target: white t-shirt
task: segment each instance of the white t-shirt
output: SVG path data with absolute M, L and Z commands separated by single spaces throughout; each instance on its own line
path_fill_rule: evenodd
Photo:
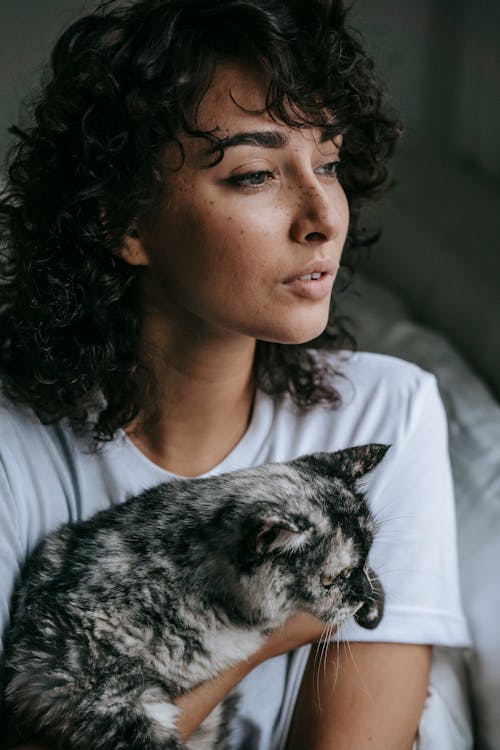
M 251 422 L 241 441 L 209 474 L 231 471 L 272 461 L 285 461 L 314 451 L 331 451 L 372 442 L 392 445 L 382 462 L 359 482 L 381 527 L 369 557 L 386 590 L 386 606 L 383 621 L 374 631 L 366 630 L 351 622 L 341 628 L 340 637 L 352 640 L 417 643 L 463 646 L 470 642 L 460 603 L 456 553 L 454 498 L 447 448 L 447 423 L 434 376 L 416 366 L 390 356 L 359 352 L 327 355 L 344 376 L 334 381 L 343 398 L 339 409 L 317 406 L 306 412 L 297 412 L 288 396 L 278 400 L 258 391 Z M 27 409 L 6 403 L 0 409 L 0 630 L 3 634 L 8 621 L 8 603 L 19 568 L 39 539 L 63 523 L 87 518 L 99 511 L 159 482 L 171 480 L 174 476 L 147 459 L 122 431 L 97 454 L 90 452 L 86 438 L 77 435 L 64 423 L 44 427 Z M 284 745 L 309 647 L 268 661 L 253 671 L 240 685 L 242 700 L 235 724 L 234 747 L 250 750 L 277 750 Z

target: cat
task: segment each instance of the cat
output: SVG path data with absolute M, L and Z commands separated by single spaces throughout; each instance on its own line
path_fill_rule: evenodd
M 256 651 L 271 632 L 296 612 L 305 611 L 333 626 L 353 615 L 364 628 L 375 628 L 383 617 L 384 593 L 374 572 L 366 562 L 376 528 L 362 493 L 355 486 L 356 480 L 378 465 L 389 446 L 372 444 L 330 453 L 316 453 L 284 463 L 271 463 L 218 476 L 173 481 L 158 485 L 81 523 L 67 524 L 44 539 L 27 562 L 15 595 L 11 628 L 7 641 L 5 707 L 24 737 L 38 734 L 56 746 L 73 750 L 176 750 L 222 747 L 226 702 L 218 706 L 185 745 L 175 729 L 176 708 L 171 700 Z

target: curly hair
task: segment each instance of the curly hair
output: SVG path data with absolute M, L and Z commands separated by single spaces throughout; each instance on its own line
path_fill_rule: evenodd
M 74 426 L 86 424 L 93 413 L 93 432 L 97 441 L 111 440 L 117 429 L 129 423 L 155 401 L 155 377 L 138 356 L 142 324 L 136 269 L 114 254 L 135 221 L 158 202 L 166 172 L 161 157 L 165 145 L 184 133 L 194 133 L 215 140 L 214 134 L 196 131 L 196 111 L 213 78 L 217 64 L 224 60 L 250 60 L 270 78 L 265 110 L 276 120 L 292 127 L 326 126 L 343 135 L 340 177 L 350 208 L 350 220 L 343 265 L 351 266 L 354 250 L 364 243 L 358 219 L 364 202 L 381 194 L 389 182 L 386 165 L 401 131 L 397 116 L 388 108 L 372 62 L 354 33 L 347 30 L 342 0 L 137 0 L 126 3 L 108 0 L 65 30 L 52 51 L 49 73 L 34 104 L 30 125 L 10 128 L 15 138 L 8 157 L 8 182 L 0 198 L 0 376 L 6 396 L 30 406 L 42 422 L 51 423 L 67 417 Z M 355 348 L 355 342 L 335 314 L 323 335 L 307 346 L 258 342 L 253 373 L 257 386 L 273 394 L 289 392 L 299 408 L 323 401 L 335 405 L 340 400 L 327 368 L 311 352 L 311 347 Z

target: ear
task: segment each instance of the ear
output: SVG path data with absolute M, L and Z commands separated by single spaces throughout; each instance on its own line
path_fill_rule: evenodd
M 304 518 L 297 522 L 274 515 L 270 515 L 260 519 L 256 519 L 247 533 L 247 544 L 253 552 L 259 555 L 264 555 L 275 551 L 282 552 L 292 552 L 303 548 L 308 541 L 310 525 Z
M 149 259 L 143 245 L 139 234 L 136 228 L 131 227 L 123 239 L 122 246 L 118 249 L 114 251 L 114 254 L 130 265 L 141 266 L 145 266 L 149 265 Z
M 375 444 L 367 444 L 367 445 L 349 448 L 332 453 L 317 453 L 297 459 L 316 472 L 328 476 L 341 478 L 348 482 L 352 483 L 357 479 L 371 471 L 384 457 L 391 445 Z

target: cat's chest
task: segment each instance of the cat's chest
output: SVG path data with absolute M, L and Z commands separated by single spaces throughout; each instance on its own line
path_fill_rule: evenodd
M 205 635 L 204 640 L 205 647 L 207 651 L 211 656 L 211 662 L 216 663 L 220 660 L 219 668 L 223 668 L 229 665 L 245 659 L 251 654 L 259 649 L 264 640 L 264 636 L 256 630 L 251 630 L 234 627 L 236 628 L 225 628 L 221 629 L 213 628 L 209 629 Z
M 197 648 L 184 652 L 183 656 L 177 661 L 178 679 L 187 687 L 208 679 L 232 665 L 247 658 L 251 654 L 257 651 L 264 641 L 264 636 L 257 630 L 223 625 L 209 618 L 205 625 L 198 633 L 199 640 Z M 170 669 L 174 666 L 170 663 Z

